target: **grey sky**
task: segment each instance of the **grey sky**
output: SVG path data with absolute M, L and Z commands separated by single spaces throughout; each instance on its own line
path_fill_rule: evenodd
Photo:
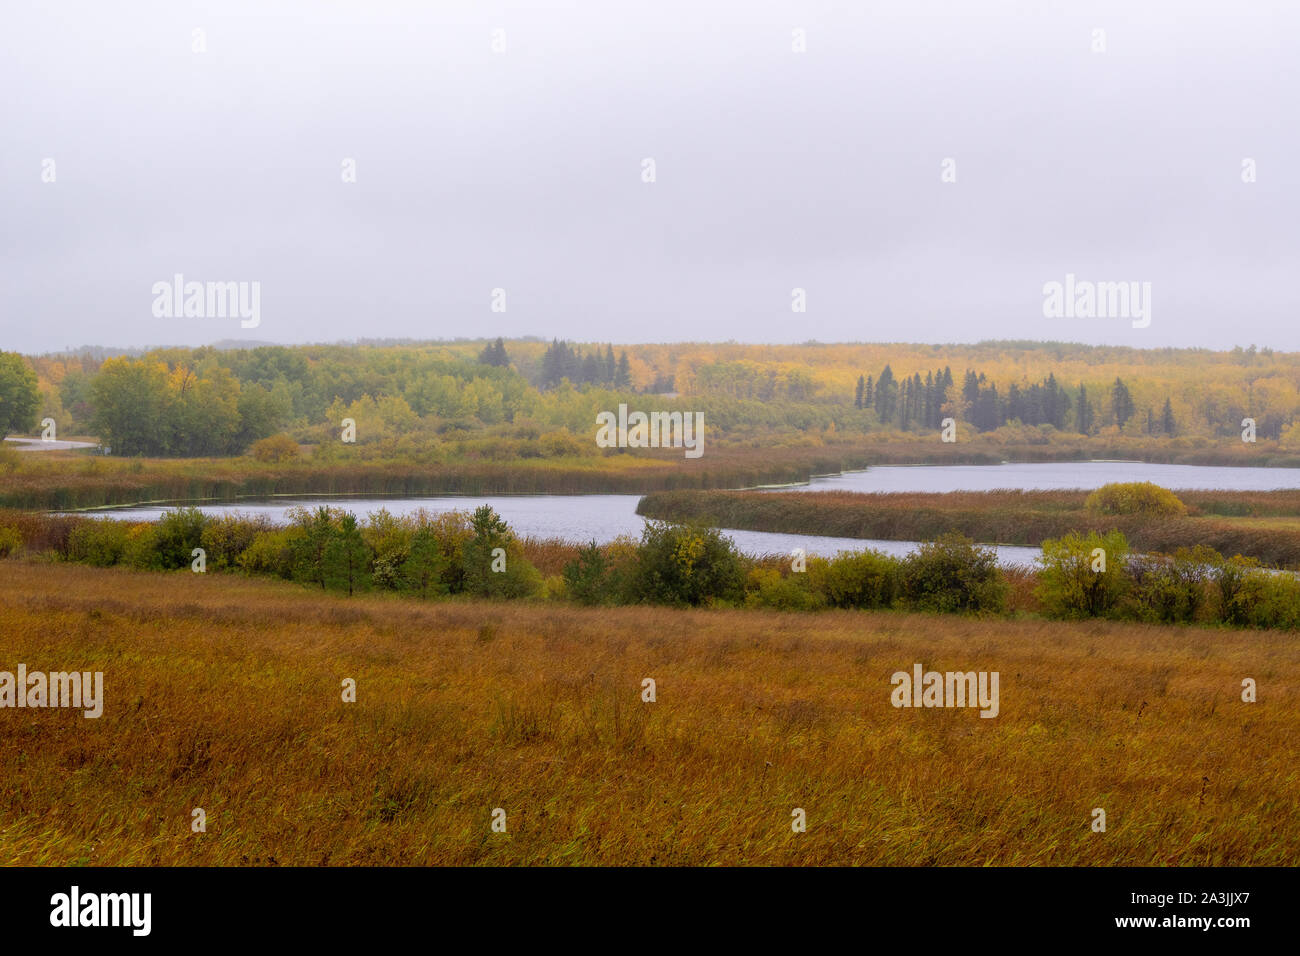
M 78 345 L 196 344 L 224 339 L 297 342 L 385 336 L 538 335 L 600 340 L 928 341 L 1029 338 L 1152 346 L 1300 345 L 1300 173 L 1300 5 L 1279 3 L 674 2 L 632 3 L 136 2 L 9 0 L 0 32 L 0 210 L 0 349 L 43 351 Z M 188 280 L 261 282 L 261 326 L 242 330 L 237 318 L 154 318 L 152 286 L 178 272 Z M 1043 318 L 1043 284 L 1065 278 L 1152 283 L 1152 324 L 1139 330 L 1125 318 Z M 791 313 L 792 288 L 807 289 L 807 313 Z M 494 287 L 506 289 L 506 313 L 489 310 Z M 1242 183 L 1242 159 L 1256 160 L 1258 182 Z M 955 159 L 957 182 L 941 183 L 941 162 Z M 791 52 L 794 29 L 806 30 L 807 53 Z M 342 182 L 343 159 L 355 158 L 357 182 Z M 655 159 L 657 182 L 641 182 L 645 157 Z M 493 29 L 505 30 L 505 53 L 492 52 Z M 1093 53 L 1093 29 L 1105 30 L 1105 53 Z M 41 182 L 44 159 L 55 160 L 55 182 Z M 207 53 L 193 53 L 194 29 L 202 29 Z

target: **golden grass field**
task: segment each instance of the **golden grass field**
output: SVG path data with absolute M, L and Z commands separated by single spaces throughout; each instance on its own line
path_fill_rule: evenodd
M 809 614 L 473 603 L 324 595 L 291 584 L 221 575 L 165 574 L 11 560 L 0 562 L 0 670 L 103 670 L 106 705 L 98 721 L 71 710 L 0 710 L 0 861 L 9 864 L 595 864 L 1294 865 L 1300 845 L 1300 769 L 1295 760 L 1300 680 L 1300 640 L 1292 633 L 849 612 Z M 917 662 L 938 670 L 998 670 L 1001 674 L 1001 716 L 982 720 L 975 710 L 893 709 L 888 676 Z M 1259 702 L 1240 701 L 1242 678 L 1258 680 Z M 1107 833 L 1090 832 L 1092 808 L 1106 809 Z M 190 832 L 194 807 L 207 810 L 207 832 Z M 792 833 L 791 810 L 805 808 L 808 832 Z M 640 701 L 645 676 L 657 680 L 657 702 Z M 340 699 L 344 677 L 357 680 L 357 703 Z M 506 809 L 507 833 L 491 832 L 491 812 Z

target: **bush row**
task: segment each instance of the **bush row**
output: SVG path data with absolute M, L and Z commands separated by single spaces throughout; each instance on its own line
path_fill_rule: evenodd
M 547 549 L 538 543 L 521 541 L 493 509 L 485 505 L 475 511 L 395 516 L 381 508 L 362 521 L 340 508 L 292 509 L 287 526 L 244 515 L 207 516 L 195 508 L 177 508 L 153 522 L 23 515 L 0 516 L 0 557 L 38 549 L 78 563 L 160 570 L 193 568 L 201 549 L 205 570 L 274 576 L 346 594 L 382 589 L 427 598 L 459 594 L 500 599 L 548 598 L 588 605 L 655 604 L 683 606 L 743 606 L 795 610 L 895 608 L 949 613 L 1001 614 L 1028 606 L 1018 595 L 1030 591 L 1037 610 L 1054 619 L 1097 617 L 1165 623 L 1216 623 L 1239 627 L 1300 628 L 1300 578 L 1263 569 L 1251 558 L 1225 557 L 1207 546 L 1179 549 L 1173 554 L 1133 554 L 1122 532 L 1072 534 L 1045 542 L 1037 571 L 998 568 L 995 551 L 956 534 L 942 535 L 901 559 L 874 551 L 844 552 L 832 558 L 746 557 L 718 528 L 647 521 L 639 540 L 625 537 L 605 545 Z M 561 573 L 544 578 L 528 554 Z

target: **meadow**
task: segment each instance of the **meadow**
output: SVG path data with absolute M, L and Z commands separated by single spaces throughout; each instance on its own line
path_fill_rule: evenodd
M 36 559 L 9 560 L 0 575 L 1 669 L 103 670 L 106 704 L 97 721 L 68 710 L 0 710 L 0 860 L 12 864 L 310 865 L 475 864 L 1294 865 L 1300 838 L 1300 775 L 1292 759 L 1300 654 L 1294 634 L 1091 621 L 1075 623 L 952 616 L 844 610 L 818 614 L 635 607 L 598 608 L 461 600 L 414 602 L 382 594 L 346 598 L 267 579 L 94 568 Z M 1001 673 L 1001 709 L 993 720 L 966 709 L 894 709 L 889 676 L 916 663 L 939 670 L 995 670 Z M 1258 681 L 1258 703 L 1241 702 L 1242 680 Z M 341 681 L 356 680 L 356 703 L 342 702 Z M 206 810 L 206 833 L 190 830 L 195 807 Z M 806 810 L 807 832 L 792 832 L 793 809 Z M 656 702 L 642 702 L 644 678 L 656 680 Z M 490 828 L 495 808 L 506 810 L 506 833 Z M 1098 807 L 1107 813 L 1104 834 L 1089 827 Z

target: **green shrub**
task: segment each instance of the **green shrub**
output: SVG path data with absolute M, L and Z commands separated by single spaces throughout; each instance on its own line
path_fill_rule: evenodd
M 154 556 L 146 562 L 148 566 L 166 569 L 189 568 L 193 559 L 192 551 L 201 546 L 203 532 L 208 520 L 199 509 L 192 507 L 182 507 L 164 512 L 155 524 L 153 539 Z
M 750 570 L 746 588 L 745 603 L 746 607 L 756 607 L 795 611 L 815 610 L 824 606 L 824 599 L 811 588 L 807 572 L 783 576 L 777 569 L 756 567 Z
M 7 557 L 18 552 L 22 546 L 22 537 L 17 529 L 9 526 L 0 526 L 0 559 Z
M 299 507 L 290 509 L 289 516 L 300 533 L 292 538 L 292 577 L 301 582 L 319 586 L 323 591 L 327 585 L 326 555 L 331 544 L 338 534 L 340 525 L 345 513 L 340 509 L 321 506 L 312 511 Z
M 471 517 L 469 525 L 471 536 L 462 546 L 462 566 L 465 592 L 474 596 L 505 599 L 530 597 L 542 591 L 542 575 L 525 557 L 522 546 L 504 520 L 488 504 L 478 508 Z
M 1071 618 L 1107 615 L 1114 610 L 1128 587 L 1124 571 L 1129 547 L 1125 536 L 1116 530 L 1103 535 L 1091 533 L 1085 536 L 1075 534 L 1043 541 L 1036 595 L 1044 613 L 1052 617 Z M 1103 554 L 1094 554 L 1099 548 Z
M 465 592 L 465 567 L 464 563 L 465 547 L 473 537 L 468 514 L 462 511 L 453 511 L 434 515 L 422 509 L 411 518 L 417 534 L 421 529 L 427 531 L 437 543 L 438 552 L 446 560 L 440 576 L 448 594 L 455 594 Z
M 1111 515 L 1139 515 L 1157 517 L 1169 517 L 1185 515 L 1188 509 L 1172 492 L 1150 482 L 1109 483 L 1093 492 L 1085 501 L 1086 510 L 1096 514 Z
M 698 606 L 704 604 L 740 602 L 743 598 L 746 568 L 732 541 L 715 528 L 670 524 L 646 520 L 628 587 L 629 596 L 634 601 L 661 604 Z
M 404 589 L 403 568 L 410 555 L 414 524 L 411 519 L 392 515 L 387 509 L 382 508 L 369 514 L 362 532 L 365 542 L 373 554 L 371 575 L 373 583 L 379 587 L 392 590 Z
M 1258 560 L 1237 555 L 1219 562 L 1213 569 L 1213 579 L 1218 592 L 1217 617 L 1220 622 L 1239 627 L 1247 624 L 1249 620 L 1251 593 L 1247 585 L 1248 580 L 1259 566 Z
M 1261 570 L 1252 570 L 1245 575 L 1241 595 L 1245 611 L 1245 624 L 1259 628 L 1300 629 L 1300 580 L 1288 573 L 1271 573 Z
M 948 534 L 926 543 L 902 561 L 899 581 L 901 594 L 907 604 L 917 609 L 944 612 L 1000 612 L 1005 610 L 1009 588 L 997 567 L 996 553 L 993 549 L 976 546 L 970 539 L 958 534 Z
M 809 559 L 807 573 L 812 591 L 820 595 L 828 606 L 840 608 L 877 608 L 890 606 L 897 597 L 901 567 L 900 561 L 877 551 L 866 550 L 861 552 L 842 552 L 832 559 Z
M 1132 585 L 1130 593 L 1134 608 L 1132 616 L 1142 620 L 1166 623 L 1189 623 L 1197 620 L 1201 609 L 1209 605 L 1209 593 L 1214 575 L 1214 568 L 1223 560 L 1219 554 L 1208 547 L 1198 546 L 1195 550 L 1181 549 L 1172 557 L 1158 554 L 1137 556 L 1129 560 L 1126 571 Z
M 601 549 L 593 539 L 589 545 L 580 547 L 576 558 L 565 565 L 562 572 L 566 595 L 578 603 L 590 606 L 611 603 L 614 597 L 610 592 L 610 563 Z
M 253 518 L 237 514 L 224 514 L 208 520 L 201 533 L 200 544 L 206 554 L 207 566 L 212 569 L 225 569 L 237 567 L 242 553 L 251 545 L 258 534 L 272 529 L 266 517 Z
M 67 555 L 70 560 L 102 567 L 111 566 L 122 561 L 126 550 L 129 530 L 126 523 L 108 519 L 86 519 L 69 533 Z
M 157 525 L 152 523 L 137 523 L 129 526 L 127 530 L 126 545 L 122 557 L 122 563 L 138 569 L 147 570 L 163 570 L 164 566 L 157 547 L 158 533 Z
M 238 557 L 236 563 L 239 568 L 249 574 L 272 575 L 287 579 L 294 577 L 295 558 L 299 551 L 300 542 L 303 532 L 301 528 L 293 527 L 257 532 L 249 545 Z

